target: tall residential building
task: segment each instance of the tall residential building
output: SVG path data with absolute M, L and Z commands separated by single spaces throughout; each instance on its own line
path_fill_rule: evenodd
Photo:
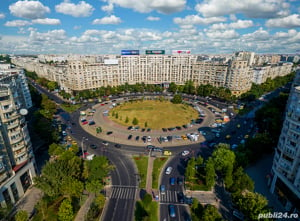
M 24 194 L 32 183 L 32 178 L 36 175 L 35 166 L 35 161 L 32 149 L 32 147 L 25 117 L 28 108 L 32 106 L 31 98 L 25 76 L 22 70 L 16 69 L 1 65 L 0 68 L 0 205 L 3 207 L 15 204 Z
M 283 126 L 277 147 L 275 152 L 271 174 L 272 176 L 271 189 L 270 187 L 271 192 L 275 194 L 284 206 L 287 211 L 294 212 L 300 212 L 300 71 L 297 72 L 289 97 L 286 109 L 285 118 Z
M 205 56 L 201 56 L 189 54 L 175 54 L 170 55 L 162 54 L 126 55 L 64 56 L 56 58 L 52 56 L 39 56 L 41 61 L 33 58 L 17 57 L 12 58 L 13 63 L 24 68 L 29 71 L 34 71 L 39 77 L 43 77 L 51 81 L 57 81 L 61 89 L 71 93 L 84 90 L 95 89 L 100 87 L 124 85 L 125 83 L 132 84 L 138 83 L 153 84 L 163 84 L 167 85 L 172 82 L 182 85 L 191 80 L 195 83 L 195 86 L 202 84 L 209 84 L 218 87 L 225 87 L 231 90 L 233 94 L 238 96 L 250 89 L 253 82 L 259 82 L 263 83 L 267 76 L 272 78 L 276 76 L 281 76 L 289 74 L 293 64 L 289 63 L 280 67 L 275 64 L 271 64 L 267 72 L 257 72 L 253 74 L 255 59 L 254 53 L 242 51 L 236 53 L 231 56 L 217 57 L 213 57 L 209 59 Z M 58 60 L 63 61 L 59 64 Z M 57 60 L 54 64 L 53 60 Z

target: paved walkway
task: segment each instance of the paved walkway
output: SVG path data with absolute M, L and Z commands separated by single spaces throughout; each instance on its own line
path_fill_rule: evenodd
M 155 157 L 149 156 L 148 161 L 147 175 L 146 184 L 146 189 L 147 193 L 152 194 L 152 175 L 153 167 L 153 163 L 155 159 Z
M 286 211 L 275 195 L 271 194 L 268 184 L 268 180 L 267 177 L 270 173 L 272 167 L 273 161 L 273 154 L 271 154 L 265 156 L 253 165 L 252 165 L 245 170 L 246 173 L 251 177 L 255 184 L 255 189 L 254 191 L 259 193 L 266 197 L 268 201 L 269 206 L 273 207 L 273 211 L 278 212 L 284 212 Z
M 38 201 L 42 198 L 43 194 L 41 190 L 33 186 L 28 189 L 23 197 L 18 201 L 16 205 L 16 211 L 23 210 L 27 211 L 28 215 L 30 216 L 34 211 L 36 205 Z
M 90 206 L 93 201 L 95 197 L 95 194 L 90 193 L 88 197 L 77 213 L 75 218 L 74 221 L 84 221 L 87 213 L 89 210 Z

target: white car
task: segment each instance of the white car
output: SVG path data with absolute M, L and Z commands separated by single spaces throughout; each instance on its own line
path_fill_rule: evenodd
M 190 151 L 186 150 L 184 150 L 181 154 L 182 156 L 186 156 L 190 154 Z
M 168 167 L 165 172 L 167 175 L 171 174 L 172 170 L 172 167 Z
M 152 138 L 151 140 L 151 136 L 148 136 L 147 138 L 147 142 L 151 142 Z

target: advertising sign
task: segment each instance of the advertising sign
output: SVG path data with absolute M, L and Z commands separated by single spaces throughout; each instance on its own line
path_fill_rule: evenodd
M 175 55 L 184 54 L 182 55 L 189 54 L 192 52 L 190 50 L 172 50 L 172 54 Z
M 121 55 L 139 55 L 139 50 L 121 50 Z
M 146 49 L 145 54 L 155 55 L 156 54 L 165 54 L 165 50 L 147 50 Z

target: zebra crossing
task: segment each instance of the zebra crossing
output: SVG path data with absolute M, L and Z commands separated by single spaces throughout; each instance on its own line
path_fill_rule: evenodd
M 160 203 L 179 203 L 178 199 L 178 195 L 179 191 L 170 190 L 166 190 L 164 194 L 160 193 Z
M 112 186 L 111 189 L 111 193 L 109 197 L 111 199 L 135 199 L 136 195 L 137 187 L 133 186 Z

